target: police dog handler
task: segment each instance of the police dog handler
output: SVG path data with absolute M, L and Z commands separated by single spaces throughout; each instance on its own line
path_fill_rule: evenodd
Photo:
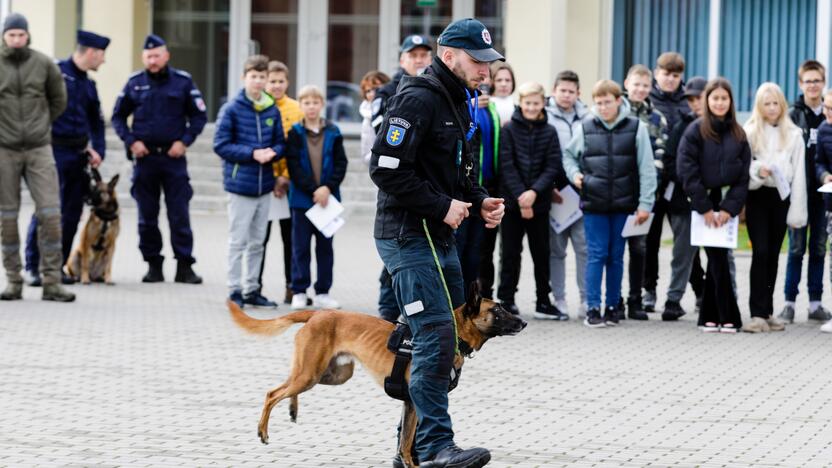
M 413 334 L 413 352 L 409 393 L 418 417 L 416 447 L 421 467 L 481 467 L 490 460 L 490 452 L 483 448 L 462 449 L 456 446 L 448 409 L 449 376 L 456 348 L 456 330 L 452 310 L 464 303 L 463 279 L 452 232 L 468 216 L 481 216 L 489 229 L 498 226 L 504 214 L 503 198 L 490 198 L 474 177 L 474 141 L 477 86 L 489 75 L 489 63 L 505 58 L 493 49 L 490 33 L 480 21 L 468 18 L 451 23 L 438 38 L 436 57 L 422 76 L 403 78 L 397 95 L 391 98 L 373 150 L 370 168 L 371 179 L 379 187 L 374 232 L 377 249 L 387 269 L 392 275 L 395 294 L 402 313 Z

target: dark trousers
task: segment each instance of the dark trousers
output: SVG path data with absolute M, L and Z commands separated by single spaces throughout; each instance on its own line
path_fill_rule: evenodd
M 549 281 L 549 221 L 546 213 L 537 214 L 531 219 L 523 219 L 519 211 L 507 210 L 502 222 L 501 262 L 500 281 L 498 296 L 501 301 L 513 304 L 521 269 L 521 257 L 523 246 L 523 237 L 527 234 L 530 251 L 534 265 L 537 303 L 542 304 L 548 304 L 550 288 Z
M 769 187 L 762 187 L 756 190 L 749 190 L 746 205 L 746 222 L 749 236 L 752 246 L 752 262 L 750 272 L 750 284 L 749 307 L 752 317 L 770 318 L 773 313 L 773 296 L 777 273 L 780 250 L 787 230 L 786 220 L 790 202 L 781 200 L 777 190 Z
M 63 264 L 67 260 L 71 252 L 75 235 L 83 212 L 84 201 L 89 189 L 89 178 L 85 170 L 87 163 L 86 157 L 81 150 L 56 146 L 52 147 L 58 175 L 61 210 L 62 252 Z M 40 254 L 37 239 L 37 216 L 33 215 L 28 227 L 25 252 L 26 270 L 35 273 L 39 271 Z
M 823 287 L 822 283 L 827 239 L 825 206 L 822 199 L 815 194 L 810 193 L 808 200 L 808 226 L 795 229 L 788 229 L 789 243 L 784 291 L 786 301 L 794 302 L 798 294 L 798 287 L 801 279 L 803 258 L 808 249 L 808 260 L 807 277 L 809 301 L 820 301 L 822 297 Z
M 642 295 L 642 283 L 644 278 L 647 236 L 634 236 L 627 238 L 627 245 L 629 252 L 629 260 L 628 269 L 629 285 L 628 304 L 632 304 L 641 305 Z M 653 223 L 656 222 L 654 217 Z
M 136 160 L 132 180 L 131 194 L 138 204 L 138 219 L 139 247 L 145 262 L 162 258 L 161 251 L 163 246 L 161 233 L 158 226 L 161 194 L 164 190 L 168 221 L 171 233 L 170 239 L 175 258 L 181 262 L 193 263 L 195 261 L 192 255 L 193 243 L 193 235 L 190 225 L 189 202 L 193 195 L 187 170 L 187 161 L 185 157 L 173 158 L 161 153 L 152 153 Z
M 658 257 L 661 244 L 661 238 L 665 215 L 668 215 L 668 202 L 663 196 L 663 190 L 656 193 L 657 199 L 653 211 L 654 217 L 649 231 L 646 237 L 646 247 L 644 269 L 644 289 L 655 292 L 658 280 L 659 270 L 659 266 Z
M 463 280 L 455 243 L 434 239 L 435 253 L 425 237 L 400 239 L 376 239 L 376 247 L 387 271 L 391 272 L 396 299 L 405 313 L 404 317 L 411 330 L 413 344 L 409 393 L 417 415 L 416 447 L 420 460 L 429 460 L 439 451 L 453 444 L 454 435 L 448 409 L 448 391 L 455 347 L 455 330 L 451 307 L 459 307 L 464 301 Z M 447 293 L 442 281 L 434 255 L 438 261 L 447 286 Z
M 305 215 L 305 209 L 292 208 L 292 290 L 296 294 L 301 293 L 305 294 L 311 283 L 310 265 L 311 261 L 311 239 L 315 237 L 315 252 L 317 268 L 317 277 L 314 288 L 316 294 L 325 294 L 329 292 L 333 281 L 333 239 L 325 236 L 319 231 L 315 227 Z
M 705 284 L 705 272 L 702 266 L 699 252 L 698 250 L 694 257 L 689 282 L 694 293 L 697 298 L 701 297 L 704 292 Z
M 728 256 L 728 249 L 705 247 L 708 260 L 703 301 L 698 322 L 700 326 L 708 322 L 719 324 L 733 324 L 738 330 L 741 326 L 741 319 L 734 290 L 732 286 Z
M 291 217 L 285 219 L 279 220 L 279 225 L 283 248 L 283 255 L 284 273 L 286 288 L 291 288 L 292 243 L 291 241 L 292 231 L 292 222 Z M 260 289 L 262 292 L 263 282 L 263 273 L 265 265 L 266 253 L 267 245 L 269 241 L 272 228 L 272 221 L 269 221 L 267 226 L 266 235 L 263 245 L 263 256 L 260 267 L 260 272 L 258 280 Z
M 493 289 L 495 277 L 495 268 L 493 259 L 499 228 L 499 227 L 491 229 L 484 229 L 481 243 L 479 272 L 478 279 L 480 283 L 480 289 L 482 297 L 493 298 Z
M 464 290 L 468 291 L 471 284 L 477 280 L 480 266 L 481 244 L 485 229 L 485 225 L 481 218 L 475 217 L 467 217 L 455 232 L 455 240 L 463 276 Z

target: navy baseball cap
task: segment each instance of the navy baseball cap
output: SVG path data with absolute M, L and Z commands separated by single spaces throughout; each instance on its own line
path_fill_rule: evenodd
M 429 50 L 432 50 L 431 42 L 429 36 L 415 35 L 410 35 L 405 38 L 402 43 L 400 47 L 400 53 L 408 52 L 418 47 L 423 47 Z
M 77 30 L 77 44 L 81 46 L 89 47 L 104 50 L 108 47 L 110 40 L 109 38 L 87 31 L 81 30 Z
M 700 96 L 707 84 L 707 80 L 705 78 L 698 76 L 692 78 L 685 84 L 683 93 L 684 97 L 693 97 Z
M 450 23 L 438 38 L 437 44 L 443 46 L 462 49 L 470 56 L 476 60 L 482 62 L 492 62 L 498 60 L 505 60 L 504 56 L 497 52 L 492 46 L 492 39 L 490 33 L 483 23 L 473 18 L 467 18 Z
M 154 34 L 150 34 L 146 37 L 143 48 L 146 50 L 155 48 L 166 45 L 166 42 L 159 36 Z

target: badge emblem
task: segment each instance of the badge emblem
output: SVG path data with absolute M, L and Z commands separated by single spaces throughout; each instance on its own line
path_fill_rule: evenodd
M 487 29 L 483 29 L 481 33 L 482 38 L 485 43 L 489 45 L 492 45 L 492 40 L 489 32 Z
M 387 132 L 386 137 L 386 141 L 389 146 L 393 147 L 397 147 L 402 143 L 407 130 L 402 127 L 394 125 L 390 125 Z
M 206 105 L 204 101 L 201 97 L 197 97 L 194 101 L 196 106 L 201 112 L 205 112 L 206 110 Z
M 267 118 L 265 122 L 268 127 L 272 127 L 274 124 L 274 119 L 272 118 Z

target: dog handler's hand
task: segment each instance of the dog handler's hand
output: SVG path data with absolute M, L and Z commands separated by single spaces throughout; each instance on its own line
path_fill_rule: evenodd
M 136 140 L 131 144 L 130 149 L 131 152 L 135 158 L 140 158 L 145 156 L 149 154 L 149 152 L 147 148 L 142 141 Z
M 182 157 L 185 153 L 187 148 L 182 141 L 176 140 L 178 141 L 174 141 L 167 153 L 170 157 L 174 158 L 178 158 Z
M 86 151 L 87 151 L 89 155 L 88 160 L 89 163 L 92 168 L 98 168 L 102 161 L 102 158 L 98 152 L 90 146 Z
M 463 220 L 469 215 L 468 210 L 472 205 L 472 204 L 453 199 L 446 215 L 442 221 L 454 229 L 457 229 Z
M 505 211 L 504 198 L 487 198 L 483 200 L 481 208 L 481 216 L 485 223 L 485 228 L 494 228 L 499 225 L 504 215 Z

